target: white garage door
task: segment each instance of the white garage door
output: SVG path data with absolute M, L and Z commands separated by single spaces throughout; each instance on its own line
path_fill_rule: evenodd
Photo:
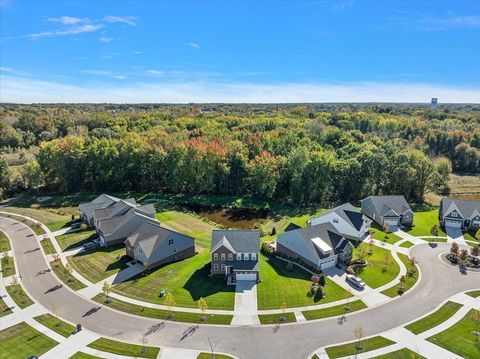
M 397 218 L 385 218 L 385 220 L 384 220 L 387 225 L 392 226 L 397 226 L 398 224 L 399 219 Z
M 256 273 L 237 273 L 236 275 L 236 279 L 237 281 L 242 280 L 256 280 Z
M 446 227 L 461 228 L 461 226 L 462 222 L 458 221 L 450 220 L 445 220 L 445 225 Z
M 327 261 L 323 263 L 321 263 L 321 270 L 324 270 L 331 267 L 335 266 L 335 258 L 332 259 Z

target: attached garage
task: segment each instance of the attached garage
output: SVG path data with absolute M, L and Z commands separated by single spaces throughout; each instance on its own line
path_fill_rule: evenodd
M 461 228 L 462 226 L 462 221 L 455 220 L 451 220 L 445 219 L 445 227 L 457 228 Z
M 399 217 L 395 217 L 393 218 L 384 218 L 384 223 L 389 226 L 398 226 L 399 224 Z
M 336 262 L 336 255 L 335 257 L 328 260 L 320 264 L 320 269 L 322 270 L 326 270 L 324 269 L 330 268 L 334 266 L 335 266 Z
M 245 280 L 252 281 L 256 281 L 257 279 L 257 272 L 235 272 L 236 276 L 236 281 Z

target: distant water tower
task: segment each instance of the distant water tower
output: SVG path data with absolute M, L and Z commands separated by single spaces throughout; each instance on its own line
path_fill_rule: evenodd
M 437 107 L 438 102 L 438 98 L 432 98 L 431 101 L 431 110 L 435 110 Z

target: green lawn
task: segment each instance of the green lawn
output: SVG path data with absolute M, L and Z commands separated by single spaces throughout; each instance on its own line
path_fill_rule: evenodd
M 374 350 L 395 344 L 395 342 L 380 336 L 376 336 L 368 339 L 361 340 L 361 346 L 364 348 L 361 350 L 357 350 L 356 347 L 357 341 L 341 345 L 329 347 L 325 349 L 330 359 L 343 357 L 357 354 L 358 353 L 362 353 Z
M 311 275 L 303 270 L 295 266 L 292 272 L 286 271 L 287 263 L 277 258 L 268 258 L 261 254 L 260 257 L 260 271 L 261 281 L 257 286 L 257 301 L 259 310 L 274 309 L 279 309 L 283 302 L 289 307 L 295 307 L 326 303 L 346 298 L 352 295 L 329 279 L 327 276 L 326 280 L 327 284 L 324 290 L 325 298 L 316 303 L 313 297 L 308 297 L 307 293 L 309 289 Z
M 78 207 L 50 208 L 42 208 L 37 204 L 30 205 L 26 205 L 25 207 L 19 207 L 9 206 L 3 210 L 17 214 L 24 215 L 35 219 L 41 222 L 47 226 L 51 231 L 55 231 L 64 227 L 68 225 L 71 221 L 71 214 L 77 214 L 78 218 Z M 33 225 L 31 222 L 27 223 L 29 226 Z M 44 234 L 43 229 L 42 232 L 36 234 Z
M 73 334 L 76 329 L 75 327 L 50 314 L 45 314 L 33 318 L 38 322 L 66 338 Z
M 24 359 L 30 356 L 34 355 L 39 357 L 54 347 L 58 344 L 56 341 L 41 333 L 24 322 L 18 324 L 1 331 L 0 332 L 0 350 L 2 358 L 15 359 Z
M 8 315 L 12 313 L 12 311 L 6 304 L 2 298 L 0 298 L 0 317 L 2 317 Z
M 85 230 L 62 235 L 56 237 L 57 242 L 63 251 L 71 249 L 76 247 L 81 246 L 85 243 L 89 242 L 97 237 L 95 230 Z
M 373 288 L 376 288 L 386 284 L 394 280 L 400 271 L 400 268 L 398 264 L 391 254 L 389 250 L 375 246 L 372 246 L 373 254 L 366 257 L 368 263 L 366 267 L 360 268 L 358 273 L 359 277 L 363 279 L 367 285 Z M 353 256 L 355 258 L 358 251 L 358 247 L 354 249 Z M 386 258 L 388 265 L 386 272 L 383 269 L 385 263 Z
M 101 359 L 103 358 L 92 355 L 81 352 L 78 352 L 76 353 L 70 357 L 68 358 L 71 359 Z
M 433 235 L 430 232 L 432 226 L 436 224 L 439 225 L 438 214 L 438 209 L 422 212 L 414 212 L 414 227 L 409 229 L 405 229 L 406 232 L 412 235 L 418 237 L 429 236 Z M 439 228 L 439 236 L 446 236 L 446 233 Z
M 65 267 L 60 260 L 49 262 L 53 271 L 61 281 L 68 285 L 70 288 L 76 291 L 86 287 L 86 286 L 71 274 L 67 271 Z
M 192 257 L 175 263 L 171 263 L 154 270 L 149 275 L 141 275 L 114 286 L 113 291 L 136 299 L 159 304 L 163 304 L 164 298 L 160 298 L 159 294 L 161 290 L 166 288 L 171 292 L 175 299 L 177 307 L 198 307 L 197 301 L 202 297 L 206 300 L 210 309 L 234 309 L 235 286 L 226 286 L 226 281 L 222 278 L 215 278 L 209 277 L 210 271 L 210 256 L 209 251 L 205 251 Z
M 12 250 L 11 249 L 10 243 L 8 238 L 4 232 L 0 231 L 0 252 L 4 252 Z
M 50 238 L 47 237 L 43 239 L 40 242 L 46 255 L 52 254 L 56 253 L 56 251 L 50 239 Z
M 20 284 L 16 284 L 16 285 L 5 286 L 8 293 L 12 299 L 17 305 L 19 307 L 23 309 L 35 303 L 27 296 L 27 295 L 23 290 L 23 289 Z
M 109 277 L 127 267 L 126 263 L 130 260 L 125 255 L 125 248 L 123 244 L 113 246 L 100 248 L 90 252 L 82 252 L 72 256 L 68 257 L 68 261 L 72 267 L 75 270 L 87 279 L 93 283 L 96 283 Z
M 468 295 L 474 298 L 476 298 L 480 296 L 480 290 L 474 290 L 476 291 L 472 291 L 465 293 Z
M 33 232 L 37 235 L 42 235 L 46 233 L 41 226 L 40 226 L 29 220 L 19 216 L 13 213 L 5 216 L 8 217 L 23 223 L 33 230 Z M 12 208 L 8 206 L 8 211 L 10 212 Z
M 9 256 L 2 255 L 1 260 L 2 275 L 3 277 L 7 277 L 15 274 L 16 273 L 13 256 L 7 255 Z
M 315 310 L 304 311 L 302 312 L 304 316 L 307 320 L 314 320 L 319 319 L 346 314 L 363 309 L 367 307 L 361 300 L 354 300 L 356 301 L 349 302 L 348 305 L 351 309 L 347 312 L 345 310 L 346 303 L 344 304 L 334 306 Z
M 405 276 L 406 281 L 403 283 L 404 293 L 414 286 L 418 279 L 418 267 L 415 265 L 416 272 L 409 274 L 409 271 L 411 267 L 409 263 L 409 257 L 401 253 L 397 253 L 401 261 L 403 262 L 407 269 L 407 273 Z M 386 295 L 392 298 L 399 295 L 399 282 L 391 287 L 381 292 L 381 293 Z
M 480 326 L 474 318 L 475 312 L 478 316 L 479 314 L 477 310 L 471 309 L 464 318 L 448 329 L 429 338 L 427 340 L 452 352 L 466 359 L 480 358 L 480 334 L 478 334 L 478 338 L 472 333 L 476 331 L 480 331 Z
M 172 311 L 173 316 L 169 317 L 170 312 L 166 310 L 157 309 L 139 306 L 122 301 L 115 298 L 110 298 L 108 303 L 105 302 L 105 297 L 103 294 L 99 294 L 93 298 L 93 300 L 112 308 L 135 315 L 161 319 L 167 319 L 173 321 L 195 323 L 218 324 L 222 324 L 226 325 L 230 324 L 233 316 L 231 315 L 221 315 L 193 313 Z M 207 318 L 202 322 L 202 317 Z
M 296 318 L 294 313 L 292 312 L 287 312 L 283 314 L 280 313 L 276 314 L 262 314 L 258 315 L 261 324 L 274 324 L 290 322 L 296 322 Z M 280 317 L 284 317 L 285 319 L 284 321 L 280 322 Z
M 160 348 L 156 347 L 152 347 L 132 344 L 121 342 L 116 341 L 105 338 L 99 338 L 87 346 L 91 348 L 102 351 L 120 355 L 136 357 L 145 358 L 149 358 L 153 359 L 157 357 L 159 352 Z
M 200 353 L 197 357 L 197 359 L 232 359 L 232 357 L 227 355 L 219 354 L 214 354 L 203 352 L 204 353 Z
M 372 237 L 378 240 L 389 244 L 393 244 L 401 240 L 402 238 L 392 233 L 385 233 L 384 229 L 379 225 L 375 222 L 372 222 L 371 228 L 374 232 Z M 384 237 L 387 235 L 387 238 Z
M 417 353 L 414 352 L 407 348 L 404 348 L 399 350 L 395 351 L 379 356 L 374 357 L 371 359 L 422 359 L 426 359 L 426 358 Z
M 404 327 L 409 330 L 414 334 L 418 334 L 428 330 L 442 323 L 447 320 L 455 314 L 462 306 L 461 304 L 449 301 L 433 313 L 415 322 Z
M 406 241 L 404 242 L 401 244 L 400 243 L 400 247 L 407 248 L 409 248 L 413 246 L 415 244 L 409 241 Z

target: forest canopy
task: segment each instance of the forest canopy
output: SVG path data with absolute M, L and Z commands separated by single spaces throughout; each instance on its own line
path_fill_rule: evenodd
M 0 149 L 4 154 L 21 152 L 26 159 L 17 176 L 12 176 L 13 167 L 0 162 L 0 184 L 4 193 L 43 186 L 47 189 L 66 192 L 145 191 L 192 194 L 234 195 L 288 201 L 298 204 L 327 203 L 354 201 L 373 194 L 403 194 L 411 202 L 422 202 L 426 192 L 448 194 L 448 176 L 450 172 L 480 173 L 480 107 L 473 105 L 444 105 L 433 111 L 424 106 L 384 104 L 361 105 L 345 104 L 269 105 L 238 104 L 172 105 L 24 105 L 2 104 L 0 108 Z

